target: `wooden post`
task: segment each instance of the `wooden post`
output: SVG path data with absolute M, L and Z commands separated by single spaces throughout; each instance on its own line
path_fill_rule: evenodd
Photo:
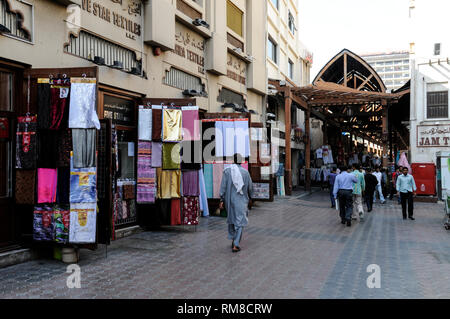
M 382 100 L 382 152 L 382 163 L 383 167 L 387 167 L 388 163 L 387 153 L 388 145 L 388 105 L 386 100 Z
M 348 73 L 347 68 L 347 54 L 345 53 L 343 57 L 344 61 L 344 80 L 343 84 L 346 88 L 347 86 L 347 71 Z
M 311 170 L 311 149 L 310 128 L 310 113 L 311 107 L 309 104 L 308 107 L 305 112 L 305 134 L 306 138 L 305 147 L 305 190 L 309 192 L 311 192 L 311 174 L 310 168 Z
M 285 175 L 286 195 L 292 195 L 292 173 L 291 150 L 291 113 L 292 99 L 291 92 L 290 88 L 286 88 L 285 93 L 285 148 L 286 152 L 285 161 Z

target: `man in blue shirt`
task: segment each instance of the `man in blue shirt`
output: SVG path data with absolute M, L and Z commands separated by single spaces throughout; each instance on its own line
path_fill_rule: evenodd
M 355 175 L 351 174 L 352 167 L 348 167 L 346 171 L 344 170 L 347 168 L 342 168 L 342 173 L 336 177 L 334 186 L 333 191 L 334 198 L 339 200 L 339 207 L 340 211 L 341 223 L 344 224 L 347 222 L 347 226 L 351 228 L 351 221 L 353 210 L 353 187 L 358 181 Z
M 335 180 L 337 176 L 336 172 L 336 168 L 332 168 L 331 172 L 328 176 L 329 187 L 330 189 L 330 194 L 331 204 L 332 204 L 331 208 L 334 208 L 336 204 L 335 201 L 334 195 L 333 194 L 333 190 L 335 182 Z
M 414 220 L 413 213 L 413 196 L 415 196 L 417 188 L 413 176 L 409 174 L 409 171 L 407 167 L 403 167 L 403 172 L 402 170 L 403 175 L 399 175 L 397 178 L 396 187 L 397 192 L 400 193 L 402 208 L 403 219 L 406 220 L 407 218 L 406 211 L 408 205 L 408 215 L 409 219 Z

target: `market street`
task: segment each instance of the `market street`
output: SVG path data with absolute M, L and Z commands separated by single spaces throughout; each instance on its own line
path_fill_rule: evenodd
M 277 198 L 274 203 L 261 203 L 250 212 L 250 226 L 244 232 L 241 253 L 231 254 L 230 243 L 226 238 L 225 219 L 216 217 L 203 218 L 195 233 L 193 229 L 165 229 L 159 232 L 144 232 L 115 242 L 108 249 L 108 258 L 102 246 L 96 252 L 81 251 L 81 289 L 70 289 L 66 287 L 67 273 L 65 264 L 51 260 L 39 260 L 0 269 L 0 298 L 226 298 L 450 298 L 450 248 L 449 233 L 441 225 L 443 207 L 439 204 L 416 203 L 416 221 L 402 221 L 400 207 L 392 200 L 385 205 L 376 204 L 373 212 L 369 214 L 363 224 L 356 223 L 350 228 L 341 225 L 335 210 L 329 208 L 328 196 L 324 191 L 310 196 L 299 197 Z M 381 270 L 381 289 L 368 289 L 366 282 L 368 276 L 367 265 L 378 264 Z

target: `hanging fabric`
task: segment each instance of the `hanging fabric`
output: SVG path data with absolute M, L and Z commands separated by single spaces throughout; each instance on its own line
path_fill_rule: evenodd
M 24 204 L 35 205 L 35 194 L 36 174 L 36 170 L 16 170 L 15 198 L 16 204 Z
M 223 175 L 224 168 L 224 164 L 222 163 L 214 163 L 213 168 L 213 198 L 217 199 L 220 198 L 220 188 Z
M 163 143 L 162 149 L 163 157 L 163 161 L 162 165 L 164 170 L 169 170 L 173 169 L 178 170 L 181 168 L 181 158 L 180 154 L 181 148 L 181 144 L 179 143 Z
M 58 132 L 58 146 L 57 155 L 58 153 L 57 166 L 60 167 L 70 167 L 70 153 L 72 150 L 72 130 L 70 129 L 64 129 Z
M 199 111 L 198 106 L 187 106 L 182 108 L 182 119 L 183 137 L 183 141 L 199 141 L 200 139 Z
M 234 121 L 235 139 L 235 149 L 234 153 L 239 154 L 244 158 L 248 158 L 250 155 L 249 129 L 249 124 L 248 119 L 237 119 Z
M 57 169 L 52 169 L 38 168 L 38 204 L 45 203 L 56 203 L 57 179 Z
M 207 198 L 213 198 L 214 194 L 214 189 L 213 184 L 214 186 L 213 171 L 213 164 L 204 164 L 203 167 L 204 179 L 205 183 L 206 193 Z
M 161 141 L 162 135 L 162 107 L 160 106 L 154 106 L 156 105 L 152 106 L 152 140 L 155 141 Z
M 38 134 L 39 135 L 37 167 L 44 168 L 57 168 L 58 156 L 58 135 L 55 131 L 45 130 L 40 130 Z
M 67 112 L 69 96 L 70 86 L 68 79 L 59 79 L 50 81 L 50 94 L 50 123 L 49 130 L 56 130 L 67 127 Z
M 71 89 L 69 116 L 69 128 L 80 129 L 86 129 L 95 128 L 100 131 L 100 124 L 96 110 L 96 79 L 78 78 L 71 78 Z
M 70 203 L 70 218 L 69 241 L 71 243 L 96 243 L 96 220 L 97 216 L 96 209 L 96 203 L 86 203 L 78 204 Z
M 163 142 L 177 142 L 182 140 L 182 111 L 178 109 L 167 109 L 167 108 L 163 110 L 163 126 L 162 130 L 163 136 Z
M 172 199 L 171 202 L 171 226 L 177 226 L 182 224 L 181 217 L 181 199 Z
M 162 167 L 162 143 L 158 142 L 152 142 L 152 150 L 151 165 L 153 168 L 157 168 Z
M 181 185 L 181 171 L 173 170 L 160 170 L 158 177 L 158 193 L 160 199 L 165 199 L 180 198 L 181 196 L 180 183 Z
M 200 195 L 199 182 L 199 176 L 198 171 L 183 171 L 182 174 L 182 184 L 183 190 L 182 195 L 185 196 L 198 196 Z
M 201 141 L 182 141 L 181 144 L 181 154 L 182 152 L 181 159 L 181 169 L 186 170 L 198 170 L 201 168 L 202 156 Z
M 139 106 L 139 113 L 138 134 L 138 139 L 142 141 L 151 141 L 152 139 L 152 109 L 148 108 L 144 106 Z
M 96 131 L 92 129 L 72 129 L 73 155 L 73 168 L 82 168 L 95 167 L 96 165 L 95 161 L 96 145 Z
M 202 169 L 201 168 L 198 172 L 199 174 L 199 178 L 200 198 L 200 209 L 202 210 L 203 214 L 204 217 L 209 216 L 208 198 L 207 194 L 206 189 L 204 174 Z
M 54 227 L 53 212 L 50 207 L 35 207 L 33 215 L 33 241 L 54 241 Z
M 223 121 L 223 134 L 224 156 L 228 158 L 232 158 L 234 156 L 235 152 L 235 127 L 234 120 L 225 120 L 227 121 Z
M 57 169 L 58 176 L 57 177 L 57 203 L 60 204 L 69 204 L 70 202 L 70 168 L 61 167 Z
M 31 169 L 36 168 L 37 152 L 37 116 L 26 116 L 24 117 L 18 117 L 17 131 L 16 136 L 16 168 L 23 169 Z
M 200 209 L 199 198 L 197 197 L 183 197 L 182 202 L 182 211 L 183 219 L 182 221 L 183 225 L 198 225 L 199 223 L 199 215 Z
M 73 168 L 73 155 L 72 153 L 71 160 L 70 185 L 70 203 L 97 203 L 96 180 L 96 167 L 88 168 Z
M 224 138 L 225 140 L 224 122 L 222 121 L 216 121 L 215 124 L 215 157 L 217 160 L 221 160 L 224 156 Z
M 149 204 L 155 202 L 156 192 L 156 169 L 152 168 L 152 143 L 148 142 L 139 141 L 138 146 L 138 153 L 137 192 L 137 202 L 141 204 Z
M 69 241 L 70 216 L 70 211 L 68 210 L 63 210 L 59 209 L 54 212 L 53 218 L 54 216 L 55 238 L 55 242 L 58 243 L 63 244 L 67 244 Z
M 202 147 L 203 161 L 213 161 L 216 154 L 216 135 L 217 137 L 216 122 L 213 120 L 202 120 L 202 140 L 201 138 Z
M 40 129 L 50 129 L 50 82 L 48 78 L 46 79 L 38 79 L 37 90 L 37 111 L 39 115 L 38 120 L 38 125 Z

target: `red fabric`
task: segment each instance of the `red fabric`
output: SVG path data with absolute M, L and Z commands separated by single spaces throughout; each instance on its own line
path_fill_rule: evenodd
M 60 97 L 60 93 L 61 89 L 59 88 L 51 88 L 51 95 L 50 100 L 51 98 L 50 107 L 50 129 L 53 130 L 57 130 L 60 128 L 66 113 L 66 106 L 68 98 L 62 98 Z
M 171 225 L 174 226 L 181 225 L 181 200 L 179 199 L 172 199 L 171 202 Z

